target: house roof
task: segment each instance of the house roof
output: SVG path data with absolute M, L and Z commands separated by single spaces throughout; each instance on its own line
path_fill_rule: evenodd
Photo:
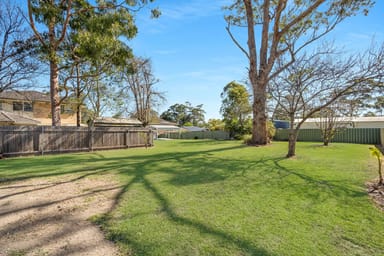
M 182 128 L 186 130 L 191 132 L 200 131 L 207 131 L 207 128 L 205 128 L 194 126 L 183 126 Z
M 9 112 L 4 111 L 0 111 L 0 124 L 3 123 L 13 125 L 36 125 L 40 124 L 40 122 L 36 120 L 17 114 Z
M 384 116 L 380 116 L 378 117 L 343 117 L 337 118 L 337 121 L 342 122 L 384 122 Z M 322 120 L 319 118 L 309 118 L 304 122 L 309 123 L 318 123 Z M 295 122 L 299 122 L 302 120 L 300 119 L 296 119 Z
M 18 91 L 8 90 L 0 93 L 0 99 L 18 100 L 25 101 L 39 101 L 50 102 L 50 98 L 48 94 L 36 91 Z
M 181 129 L 180 127 L 173 125 L 150 125 L 151 128 L 158 130 L 177 130 Z
M 170 126 L 177 126 L 177 123 L 172 122 L 164 120 L 165 119 L 160 119 L 156 121 L 150 123 L 151 126 L 155 125 Z
M 141 122 L 137 119 L 121 118 L 103 117 L 99 117 L 101 118 L 96 118 L 94 121 L 94 125 L 97 126 L 134 126 L 142 126 L 142 122 Z

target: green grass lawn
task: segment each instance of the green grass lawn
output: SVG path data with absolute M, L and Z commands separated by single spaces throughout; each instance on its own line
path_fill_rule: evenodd
M 287 142 L 277 142 L 265 147 L 246 147 L 235 141 L 217 141 L 193 140 L 187 141 L 157 141 L 153 149 L 135 149 L 0 160 L 0 178 L 3 182 L 32 177 L 44 177 L 72 173 L 96 174 L 115 173 L 123 185 L 123 190 L 117 199 L 117 206 L 113 212 L 92 219 L 103 226 L 109 238 L 121 245 L 127 255 L 384 255 L 384 214 L 373 205 L 365 191 L 365 182 L 376 177 L 376 160 L 370 156 L 368 145 L 332 144 L 327 148 L 315 143 L 299 143 L 297 149 L 298 157 L 291 159 L 284 158 L 287 150 Z

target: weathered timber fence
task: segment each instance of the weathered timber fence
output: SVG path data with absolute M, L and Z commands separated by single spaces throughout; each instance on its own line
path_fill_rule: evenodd
M 353 128 L 349 129 L 346 129 L 336 134 L 332 141 L 333 142 L 351 143 L 362 144 L 382 144 L 381 138 L 383 133 L 383 129 L 377 128 Z M 320 142 L 322 141 L 320 129 L 300 129 L 299 132 L 298 141 L 307 141 Z M 284 141 L 288 140 L 289 129 L 277 129 L 273 140 L 280 141 Z
M 29 154 L 40 155 L 48 153 L 57 153 L 115 149 L 119 149 L 133 147 L 146 147 L 153 146 L 153 132 L 148 129 L 137 129 L 113 127 L 114 128 L 98 127 L 91 128 L 83 127 L 62 127 L 32 126 L 7 126 L 5 127 L 0 127 L 0 152 L 4 157 L 11 156 L 27 155 Z

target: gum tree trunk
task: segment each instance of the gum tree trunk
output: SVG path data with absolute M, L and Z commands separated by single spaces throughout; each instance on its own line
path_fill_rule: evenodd
M 60 114 L 61 110 L 60 106 L 59 85 L 58 77 L 59 73 L 58 66 L 56 62 L 54 61 L 50 61 L 50 90 L 51 106 L 52 122 L 52 126 L 61 126 L 61 118 Z

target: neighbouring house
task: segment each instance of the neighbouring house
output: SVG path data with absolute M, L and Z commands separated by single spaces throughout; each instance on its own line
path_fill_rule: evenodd
M 18 125 L 33 126 L 40 125 L 40 122 L 31 118 L 26 117 L 16 114 L 9 112 L 4 111 L 0 111 L 0 126 L 11 126 Z
M 209 131 L 207 130 L 209 129 L 200 127 L 194 126 L 184 126 L 182 127 L 183 131 L 188 132 L 196 132 Z
M 93 122 L 93 125 L 96 127 L 143 127 L 143 126 L 142 122 L 137 119 L 123 118 L 102 117 L 98 117 L 100 118 L 96 118 Z
M 384 116 L 381 116 L 377 117 L 347 117 L 339 118 L 339 122 L 343 124 L 346 128 L 384 128 Z M 318 129 L 319 127 L 320 119 L 318 118 L 309 118 L 301 125 L 301 129 Z M 295 123 L 299 122 L 301 120 L 296 120 Z
M 52 125 L 51 114 L 50 96 L 48 94 L 36 91 L 4 91 L 0 93 L 0 111 L 2 111 L 2 115 L 0 125 Z M 69 104 L 61 104 L 61 122 L 63 126 L 76 126 L 76 113 L 74 112 Z M 11 121 L 6 121 L 8 119 Z
M 159 135 L 164 135 L 167 137 L 166 135 L 170 133 L 181 132 L 181 128 L 175 123 L 164 120 L 162 119 L 160 119 L 156 121 L 149 124 L 149 126 L 154 132 L 155 139 L 158 138 Z

